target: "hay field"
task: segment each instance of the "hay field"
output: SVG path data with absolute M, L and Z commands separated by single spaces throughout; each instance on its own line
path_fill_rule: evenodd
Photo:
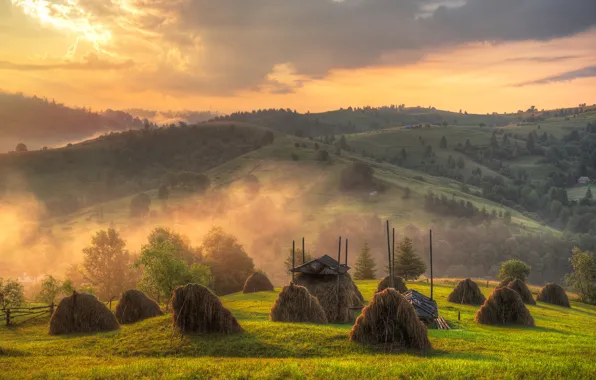
M 47 334 L 47 320 L 12 328 L 0 327 L 0 378 L 227 378 L 242 379 L 265 378 L 423 378 L 427 379 L 496 378 L 564 378 L 583 379 L 596 378 L 596 308 L 573 301 L 571 310 L 542 303 L 527 306 L 536 321 L 536 328 L 482 326 L 473 322 L 476 307 L 449 303 L 445 300 L 453 287 L 449 285 L 436 285 L 435 292 L 441 314 L 452 323 L 453 330 L 428 330 L 433 350 L 425 357 L 410 353 L 386 353 L 374 351 L 348 340 L 351 325 L 323 325 L 274 323 L 267 320 L 278 291 L 249 294 L 238 293 L 222 298 L 224 306 L 230 309 L 244 329 L 244 333 L 225 336 L 183 337 L 172 333 L 171 316 L 166 315 L 123 327 L 117 331 L 99 334 L 52 337 Z M 377 281 L 358 281 L 365 299 L 370 300 L 377 285 Z M 408 287 L 429 294 L 428 285 L 421 283 L 408 283 Z M 494 285 L 487 288 L 479 281 L 483 293 L 488 296 Z M 457 312 L 461 311 L 461 322 L 457 322 Z

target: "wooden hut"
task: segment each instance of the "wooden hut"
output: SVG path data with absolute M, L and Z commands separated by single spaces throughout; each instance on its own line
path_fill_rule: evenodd
M 421 320 L 428 324 L 432 323 L 438 316 L 438 308 L 436 302 L 428 297 L 414 290 L 409 290 L 403 295 L 413 306 L 416 312 Z
M 302 273 L 310 275 L 333 275 L 346 274 L 351 268 L 345 264 L 341 264 L 340 263 L 338 267 L 338 261 L 327 255 L 323 255 L 306 263 L 300 265 L 292 269 L 291 268 L 291 272 L 298 273 Z

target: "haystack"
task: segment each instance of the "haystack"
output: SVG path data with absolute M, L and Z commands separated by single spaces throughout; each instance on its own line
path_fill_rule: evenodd
M 570 304 L 569 299 L 564 289 L 559 285 L 553 283 L 549 283 L 541 289 L 536 299 L 538 301 L 539 301 L 569 308 L 571 307 Z
M 455 289 L 452 291 L 448 297 L 448 301 L 456 303 L 472 305 L 482 305 L 486 300 L 479 287 L 475 282 L 468 278 L 459 282 Z
M 258 271 L 253 273 L 250 277 L 248 277 L 244 285 L 243 293 L 252 293 L 264 291 L 273 291 L 274 287 L 268 278 L 265 273 Z
M 90 294 L 73 292 L 73 295 L 62 299 L 55 310 L 50 320 L 49 327 L 49 331 L 50 335 L 57 335 L 75 333 L 89 333 L 110 331 L 119 329 L 119 325 L 117 320 L 113 313 L 100 301 L 94 296 Z
M 243 331 L 236 319 L 229 310 L 224 307 L 217 296 L 207 288 L 199 284 L 192 283 L 176 288 L 171 302 L 173 311 L 173 326 L 178 328 L 183 333 L 222 333 L 229 334 Z
M 525 304 L 536 305 L 536 302 L 533 297 L 529 289 L 525 283 L 519 279 L 515 279 L 508 284 L 507 287 L 515 291 L 520 295 L 522 300 Z
M 533 318 L 523 302 L 520 295 L 515 291 L 507 287 L 497 288 L 493 291 L 484 304 L 476 313 L 475 321 L 482 324 L 493 325 L 507 325 L 512 324 L 533 327 L 535 326 Z
M 362 296 L 349 275 L 343 274 L 339 276 L 339 291 L 338 288 L 338 275 L 313 275 L 302 273 L 298 273 L 295 277 L 295 283 L 307 288 L 310 294 L 316 297 L 326 314 L 327 319 L 329 323 L 353 323 L 355 319 L 354 313 L 352 308 L 361 307 L 363 303 Z
M 504 279 L 495 287 L 497 288 L 506 287 L 510 282 L 514 280 L 512 277 L 508 277 Z
M 407 292 L 408 289 L 404 280 L 400 277 L 395 276 L 397 277 L 394 277 L 394 288 L 399 292 L 403 294 L 403 293 Z M 386 289 L 391 287 L 391 280 L 389 276 L 387 276 L 381 280 L 378 285 L 376 292 L 381 292 Z
M 307 288 L 291 283 L 287 286 L 284 286 L 282 290 L 279 294 L 271 310 L 270 319 L 275 322 L 304 322 L 322 324 L 327 324 L 327 319 L 326 314 L 316 297 L 312 296 L 309 292 Z
M 370 345 L 385 345 L 394 348 L 411 348 L 423 351 L 432 348 L 428 339 L 426 326 L 421 322 L 413 306 L 407 301 L 405 297 L 393 288 L 388 288 L 374 295 L 370 304 L 363 309 L 362 313 L 357 319 L 349 335 L 351 340 Z
M 134 323 L 145 319 L 155 317 L 163 314 L 158 304 L 139 290 L 131 289 L 122 293 L 120 300 L 117 305 L 115 314 L 118 321 L 122 324 Z

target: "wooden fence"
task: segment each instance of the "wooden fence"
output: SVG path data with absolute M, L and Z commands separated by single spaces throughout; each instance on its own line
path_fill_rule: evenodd
M 46 315 L 52 315 L 54 311 L 55 307 L 54 303 L 45 306 L 29 307 L 24 307 L 6 308 L 0 309 L 0 316 L 4 321 L 6 326 L 14 325 L 28 321 Z

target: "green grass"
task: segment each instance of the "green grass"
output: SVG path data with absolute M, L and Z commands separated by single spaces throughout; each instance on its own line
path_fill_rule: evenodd
M 348 336 L 351 326 L 272 323 L 268 319 L 268 313 L 276 297 L 276 291 L 249 295 L 235 294 L 221 298 L 246 331 L 238 335 L 181 337 L 172 330 L 169 315 L 122 327 L 119 331 L 99 334 L 58 337 L 47 336 L 47 324 L 43 321 L 10 328 L 0 327 L 0 365 L 2 378 L 279 378 L 438 378 L 442 379 L 475 378 L 564 378 L 587 379 L 596 377 L 595 322 L 596 308 L 572 301 L 572 310 L 540 303 L 529 308 L 536 321 L 537 328 L 498 327 L 483 326 L 473 322 L 476 307 L 446 303 L 451 286 L 436 285 L 435 294 L 440 312 L 452 324 L 453 330 L 428 330 L 433 350 L 425 356 L 410 352 L 385 352 L 350 342 Z M 358 284 L 365 298 L 370 300 L 377 281 L 365 281 Z M 418 283 L 408 285 L 428 295 L 429 290 L 427 284 Z M 457 321 L 457 313 L 461 311 L 461 322 Z M 493 288 L 483 288 L 487 295 Z

